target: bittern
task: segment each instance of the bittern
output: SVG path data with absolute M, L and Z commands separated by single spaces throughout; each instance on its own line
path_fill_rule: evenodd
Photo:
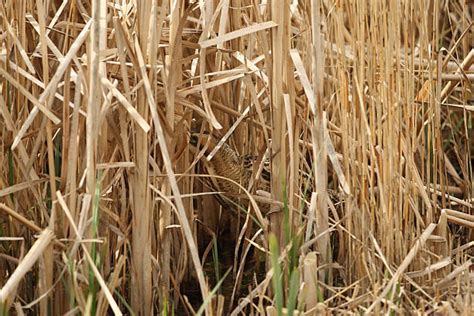
M 220 203 L 239 205 L 246 199 L 242 188 L 248 189 L 251 182 L 252 176 L 257 174 L 254 166 L 257 161 L 257 157 L 250 155 L 240 155 L 227 143 L 219 144 L 220 147 L 209 162 L 204 157 L 202 160 L 207 172 L 210 176 L 210 181 L 205 181 L 214 191 L 221 192 L 226 199 L 219 198 Z M 190 140 L 190 145 L 194 147 L 196 152 L 203 152 L 206 157 L 218 146 L 219 140 L 210 133 L 204 132 L 202 133 L 191 133 Z M 264 167 L 254 183 L 255 190 L 266 192 L 270 192 L 270 183 L 271 179 L 268 161 L 264 161 Z M 262 213 L 267 213 L 270 209 L 270 203 L 259 203 L 259 207 Z M 238 186 L 234 183 L 239 183 L 242 187 Z M 227 199 L 233 202 L 228 203 Z M 243 200 L 238 198 L 243 196 Z M 230 206 L 235 209 L 234 205 Z

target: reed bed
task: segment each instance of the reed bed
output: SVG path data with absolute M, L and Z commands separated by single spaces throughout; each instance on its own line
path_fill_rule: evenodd
M 398 1 L 301 0 L 111 1 L 85 0 L 43 1 L 5 0 L 0 2 L 0 304 L 1 314 L 77 315 L 135 314 L 280 315 L 413 313 L 448 315 L 474 313 L 473 235 L 473 161 L 474 3 L 468 0 Z M 237 206 L 222 202 L 206 184 L 210 178 L 227 180 L 225 174 L 208 174 L 203 166 L 208 156 L 192 150 L 189 140 L 192 129 L 211 133 L 221 141 L 212 155 L 219 155 L 224 142 L 240 156 L 255 155 L 253 174 L 257 180 L 267 160 L 272 181 L 268 193 L 244 186 Z

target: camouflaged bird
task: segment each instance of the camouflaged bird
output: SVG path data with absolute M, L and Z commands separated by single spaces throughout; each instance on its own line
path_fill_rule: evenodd
M 256 156 L 248 155 L 241 156 L 227 144 L 223 143 L 210 161 L 202 160 L 209 175 L 217 175 L 231 180 L 239 184 L 246 189 L 248 189 L 254 172 L 254 165 L 257 160 Z M 232 182 L 224 179 L 214 177 L 210 177 L 210 181 L 206 181 L 207 185 L 217 192 L 223 192 L 224 197 L 230 200 L 233 203 L 220 199 L 221 204 L 235 204 L 240 205 L 244 202 L 244 198 L 239 201 L 239 197 L 243 196 L 243 190 Z M 191 133 L 190 140 L 190 145 L 200 151 L 204 150 L 204 155 L 208 155 L 215 149 L 219 142 L 214 136 L 206 132 L 202 133 Z M 269 192 L 271 178 L 269 170 L 269 162 L 265 161 L 261 174 L 254 186 L 256 190 L 260 191 Z M 270 204 L 266 203 L 259 203 L 260 210 L 265 214 L 270 210 Z

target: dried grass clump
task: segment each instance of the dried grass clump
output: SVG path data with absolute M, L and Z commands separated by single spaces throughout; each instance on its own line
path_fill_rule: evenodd
M 250 0 L 164 1 L 27 1 L 7 0 L 0 2 L 0 285 L 0 313 L 14 309 L 17 314 L 195 314 L 272 314 L 373 313 L 474 314 L 473 266 L 473 161 L 474 3 L 465 0 L 417 1 Z M 213 157 L 194 151 L 188 143 L 191 129 L 218 135 L 219 144 L 210 156 L 220 155 L 224 141 L 238 156 L 253 155 L 252 180 L 231 203 L 209 183 L 214 179 L 228 181 L 225 174 L 207 174 Z M 271 177 L 271 192 L 259 192 L 254 186 L 268 160 Z M 270 205 L 271 212 L 261 212 L 262 203 Z

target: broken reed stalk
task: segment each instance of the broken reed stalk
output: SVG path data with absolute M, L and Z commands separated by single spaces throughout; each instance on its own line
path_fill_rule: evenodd
M 17 310 L 30 308 L 36 313 L 88 312 L 105 315 L 110 305 L 115 313 L 157 313 L 232 310 L 233 314 L 277 311 L 269 286 L 272 276 L 256 275 L 256 283 L 248 282 L 248 268 L 268 259 L 268 220 L 284 252 L 277 264 L 284 274 L 279 285 L 295 284 L 289 270 L 301 269 L 304 287 L 320 293 L 299 293 L 299 306 L 306 306 L 306 311 L 355 312 L 440 312 L 440 302 L 459 313 L 472 311 L 458 302 L 471 299 L 458 293 L 466 286 L 472 225 L 472 121 L 471 90 L 473 62 L 471 4 L 464 1 L 238 1 L 107 1 L 6 1 L 1 2 L 0 65 L 0 200 L 2 235 L 24 238 L 26 246 L 36 243 L 31 234 L 51 229 L 59 239 L 49 243 L 38 266 L 27 266 L 33 274 L 23 273 L 15 296 L 9 283 L 19 267 L 1 260 L 0 267 L 11 300 Z M 188 148 L 188 131 L 198 125 L 223 137 L 211 156 L 219 155 L 224 141 L 239 154 L 271 158 L 271 203 L 276 211 L 267 218 L 252 210 L 269 199 L 250 188 L 242 188 L 244 206 L 251 204 L 249 216 L 236 218 L 226 205 L 220 205 L 200 182 L 199 163 Z M 219 267 L 233 261 L 235 275 L 219 283 L 222 273 L 210 271 L 209 238 L 217 237 Z M 227 306 L 209 297 L 213 284 L 224 284 L 220 294 L 232 292 L 234 306 Z M 22 255 L 20 247 L 2 242 L 2 259 L 13 262 Z M 277 299 L 282 311 L 294 302 L 294 292 L 287 290 Z M 438 230 L 420 244 L 416 240 L 439 219 Z M 253 218 L 263 227 L 262 239 L 252 231 Z M 263 162 L 253 170 L 252 186 L 262 174 Z M 236 241 L 228 242 L 222 234 L 227 229 Z M 288 201 L 287 219 L 280 211 Z M 338 198 L 328 198 L 330 188 Z

